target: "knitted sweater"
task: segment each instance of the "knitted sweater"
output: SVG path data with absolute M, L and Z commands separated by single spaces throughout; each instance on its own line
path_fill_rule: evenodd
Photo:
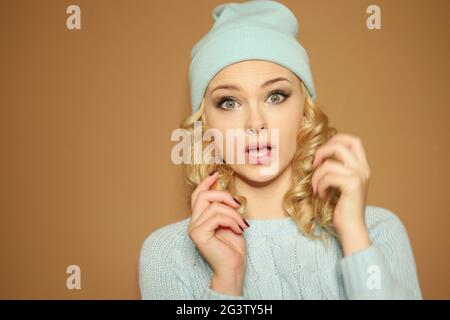
M 329 236 L 325 241 L 310 239 L 300 232 L 292 217 L 266 220 L 248 219 L 250 227 L 245 230 L 244 235 L 246 240 L 248 257 L 242 296 L 235 296 L 219 293 L 210 288 L 212 270 L 187 234 L 190 217 L 180 221 L 158 228 L 148 235 L 141 247 L 139 262 L 139 284 L 142 299 L 295 299 L 422 299 L 414 258 L 407 233 L 402 223 L 394 213 L 385 208 L 366 205 L 366 222 L 373 245 L 344 258 L 338 239 Z

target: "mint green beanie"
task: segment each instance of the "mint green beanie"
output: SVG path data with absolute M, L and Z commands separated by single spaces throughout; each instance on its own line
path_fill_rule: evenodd
M 307 53 L 297 39 L 298 22 L 291 10 L 281 3 L 274 0 L 251 0 L 239 3 L 224 3 L 216 6 L 212 13 L 214 24 L 209 32 L 196 43 L 191 52 L 191 63 L 189 69 L 189 74 L 192 114 L 197 111 L 210 81 L 218 72 L 227 66 L 245 60 L 263 60 L 276 63 L 288 69 L 303 81 L 312 99 L 316 101 L 316 94 L 311 72 Z

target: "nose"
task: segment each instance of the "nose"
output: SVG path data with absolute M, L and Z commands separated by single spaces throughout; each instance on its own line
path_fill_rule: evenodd
M 247 123 L 246 128 L 246 132 L 248 135 L 257 134 L 261 133 L 262 130 L 266 130 L 267 128 L 267 124 L 265 118 L 260 109 L 257 105 L 254 106 L 249 108 L 249 114 Z
M 265 129 L 267 129 L 263 126 L 262 126 L 257 129 L 256 129 L 253 127 L 251 127 L 247 128 L 246 132 L 248 135 L 259 134 Z

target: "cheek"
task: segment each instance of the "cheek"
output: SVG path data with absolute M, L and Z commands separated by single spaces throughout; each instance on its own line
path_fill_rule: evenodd
M 302 120 L 301 114 L 295 114 L 289 121 L 285 121 L 283 126 L 281 126 L 279 139 L 280 141 L 280 158 L 285 160 L 290 161 L 297 149 L 297 138 L 299 131 L 301 128 L 300 124 Z M 299 119 L 296 121 L 292 121 L 292 119 Z
M 233 122 L 223 117 L 219 117 L 219 115 L 214 112 L 210 111 L 206 113 L 208 130 L 210 131 L 212 136 L 214 136 L 214 145 L 216 149 L 220 154 L 220 155 L 224 155 L 226 148 L 226 133 L 227 129 L 233 129 Z
M 286 131 L 288 130 L 283 130 L 280 136 L 280 158 L 284 161 L 290 161 L 294 154 L 297 148 L 296 137 L 296 132 L 292 130 Z
M 233 133 L 234 128 L 230 127 L 226 127 L 222 124 L 220 127 L 216 127 L 213 129 L 214 133 L 214 145 L 217 151 L 222 158 L 227 162 L 231 162 L 231 159 L 227 159 L 227 150 L 233 149 L 235 155 L 237 147 L 239 138 L 234 135 Z M 230 135 L 227 138 L 227 130 L 232 130 Z
M 214 144 L 217 150 L 220 154 L 220 155 L 224 155 L 226 148 L 226 128 L 215 128 L 214 131 L 215 131 L 214 140 Z

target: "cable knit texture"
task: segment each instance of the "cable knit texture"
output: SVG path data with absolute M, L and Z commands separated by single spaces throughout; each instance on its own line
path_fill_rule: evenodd
M 367 205 L 366 210 L 366 222 L 373 245 L 344 258 L 338 239 L 328 237 L 324 242 L 307 238 L 298 228 L 292 218 L 265 220 L 248 219 L 250 226 L 243 234 L 247 242 L 248 262 L 242 297 L 218 293 L 210 288 L 212 270 L 187 234 L 190 217 L 185 219 L 159 228 L 150 233 L 142 244 L 139 260 L 139 282 L 142 299 L 219 299 L 360 299 L 422 299 L 414 258 L 407 233 L 402 223 L 394 213 L 385 208 Z

